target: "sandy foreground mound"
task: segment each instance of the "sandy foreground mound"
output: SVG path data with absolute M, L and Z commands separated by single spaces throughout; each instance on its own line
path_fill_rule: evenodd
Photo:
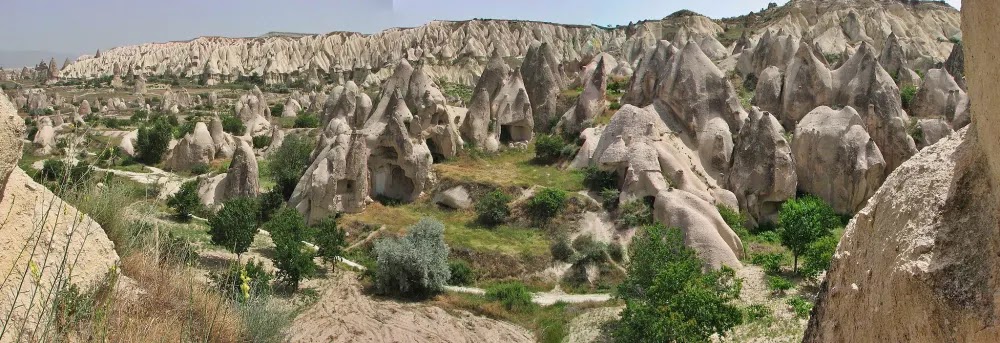
M 355 273 L 343 272 L 316 288 L 322 289 L 318 302 L 294 319 L 290 332 L 289 341 L 294 342 L 499 342 L 510 343 L 535 341 L 531 333 L 525 329 L 508 323 L 476 316 L 466 312 L 449 312 L 437 307 L 418 304 L 408 304 L 373 299 L 361 293 L 361 288 Z
M 11 318 L 16 325 L 25 322 L 33 324 L 40 318 L 48 318 L 53 315 L 45 303 L 55 297 L 51 290 L 63 288 L 62 284 L 68 281 L 84 288 L 103 279 L 119 261 L 113 244 L 108 238 L 100 225 L 57 197 L 48 189 L 32 180 L 23 170 L 14 169 L 0 195 L 0 269 L 5 274 L 0 286 L 0 322 L 13 307 Z M 8 333 L 0 342 L 13 341 L 17 336 Z M 24 325 L 25 331 L 29 331 L 36 325 Z

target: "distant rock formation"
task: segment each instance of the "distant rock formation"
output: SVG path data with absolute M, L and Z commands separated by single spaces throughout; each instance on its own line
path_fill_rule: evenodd
M 797 188 L 796 166 L 794 161 L 790 144 L 786 141 L 782 127 L 776 118 L 768 112 L 763 112 L 754 107 L 740 130 L 734 143 L 732 170 L 727 179 L 728 188 L 734 192 L 739 202 L 741 212 L 746 213 L 751 225 L 756 226 L 765 223 L 776 224 L 778 211 L 785 200 L 795 197 Z

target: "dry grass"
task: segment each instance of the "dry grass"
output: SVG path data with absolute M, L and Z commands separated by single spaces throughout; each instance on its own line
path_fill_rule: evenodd
M 513 186 L 526 188 L 531 186 L 554 187 L 569 191 L 575 191 L 583 189 L 583 174 L 577 171 L 562 170 L 556 166 L 537 164 L 531 161 L 534 157 L 534 148 L 533 144 L 526 150 L 509 150 L 493 155 L 481 157 L 465 155 L 444 163 L 434 165 L 434 169 L 443 180 L 449 180 L 461 183 L 475 183 L 498 186 L 504 188 Z

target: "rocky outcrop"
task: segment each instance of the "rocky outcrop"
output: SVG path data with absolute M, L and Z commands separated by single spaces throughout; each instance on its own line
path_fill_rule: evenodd
M 656 91 L 657 86 L 666 78 L 665 72 L 670 65 L 672 57 L 679 52 L 669 41 L 658 41 L 654 48 L 643 56 L 631 78 L 627 92 L 622 96 L 621 103 L 630 104 L 640 107 L 651 105 L 657 96 Z
M 781 117 L 781 122 L 788 131 L 794 129 L 796 123 L 800 121 L 805 115 L 817 107 L 831 102 L 833 87 L 833 82 L 831 73 L 809 45 L 803 42 L 799 46 L 797 51 L 785 71 Z
M 582 92 L 577 99 L 574 106 L 562 115 L 556 129 L 566 132 L 576 133 L 591 125 L 594 119 L 605 111 L 607 107 L 607 100 L 605 96 L 607 88 L 607 77 L 605 73 L 605 58 L 598 58 L 589 66 L 584 71 L 584 80 Z M 589 69 L 590 73 L 586 73 Z
M 246 141 L 240 141 L 239 146 L 234 155 L 227 172 L 210 178 L 205 178 L 200 180 L 198 189 L 199 197 L 204 205 L 211 207 L 221 204 L 230 199 L 238 197 L 255 197 L 260 193 L 258 163 L 252 147 Z
M 782 73 L 778 67 L 772 66 L 763 70 L 758 77 L 758 81 L 756 85 L 754 95 L 751 103 L 762 111 L 769 112 L 780 117 L 783 105 L 782 100 L 783 86 L 784 82 Z
M 282 117 L 296 117 L 303 109 L 299 102 L 295 98 L 289 97 L 284 104 L 282 113 L 281 114 Z
M 234 108 L 237 117 L 241 119 L 246 127 L 245 135 L 254 136 L 266 134 L 270 131 L 270 124 L 268 120 L 271 114 L 263 93 L 256 85 L 251 91 L 241 96 L 237 101 Z
M 89 101 L 85 99 L 81 102 L 79 107 L 77 113 L 82 116 L 86 116 L 92 113 L 92 109 Z
M 186 171 L 200 164 L 206 165 L 212 161 L 216 153 L 215 143 L 207 126 L 202 122 L 198 122 L 193 131 L 184 136 L 168 154 L 169 155 L 165 160 L 165 167 L 172 170 L 181 170 Z
M 900 70 L 907 67 L 906 54 L 896 35 L 891 32 L 888 36 L 879 56 L 878 60 L 882 67 L 891 75 L 899 75 Z
M 727 188 L 735 193 L 739 203 L 741 212 L 745 213 L 753 226 L 765 223 L 777 224 L 777 212 L 784 201 L 795 196 L 797 185 L 796 166 L 793 160 L 791 147 L 784 137 L 784 131 L 776 118 L 768 112 L 763 112 L 754 107 L 736 138 L 731 170 L 736 171 L 728 175 Z
M 468 112 L 463 121 L 460 131 L 465 141 L 489 152 L 496 152 L 501 145 L 516 143 L 525 144 L 532 139 L 534 122 L 530 100 L 519 70 L 510 70 L 498 55 L 494 55 L 475 88 Z
M 959 86 L 954 77 L 949 74 L 947 70 L 943 69 L 932 69 L 927 71 L 926 75 L 917 93 L 914 97 L 910 104 L 910 114 L 918 118 L 942 118 L 950 122 L 954 121 L 957 113 L 962 110 L 959 105 L 968 101 L 966 92 Z
M 559 95 L 565 83 L 559 60 L 549 43 L 535 43 L 528 48 L 521 67 L 521 73 L 528 96 L 536 132 L 548 132 L 558 118 L 557 108 Z
M 0 150 L 0 192 L 2 192 L 7 179 L 13 170 L 17 168 L 17 163 L 21 158 L 23 142 L 23 138 L 25 134 L 25 128 L 23 120 L 17 114 L 17 110 L 7 97 L 7 95 L 0 91 L 0 146 L 6 147 Z
M 220 118 L 216 117 L 213 117 L 209 124 L 209 132 L 212 139 L 215 153 L 214 154 L 214 159 L 227 159 L 232 157 L 234 152 L 237 147 L 236 139 L 229 133 L 225 132 Z
M 743 255 L 743 245 L 740 239 L 724 221 L 715 206 L 692 194 L 681 190 L 669 189 L 658 193 L 654 202 L 654 218 L 668 227 L 680 228 L 684 235 L 685 245 L 694 249 L 705 265 L 711 268 L 717 269 L 723 266 L 738 269 L 742 267 L 739 257 Z
M 36 133 L 32 142 L 35 154 L 39 156 L 43 156 L 52 154 L 56 148 L 56 132 L 52 122 L 48 117 L 38 120 L 38 130 Z
M 828 203 L 839 213 L 850 214 L 860 210 L 881 184 L 886 172 L 886 163 L 878 147 L 865 130 L 861 116 L 852 107 L 846 107 L 838 111 L 823 105 L 807 114 L 796 128 L 792 143 L 792 149 L 799 189 L 819 197 Z
M 916 129 L 918 133 L 918 139 L 915 139 L 917 145 L 920 149 L 934 144 L 944 138 L 954 133 L 954 131 L 949 124 L 949 123 L 942 119 L 919 119 L 916 125 Z

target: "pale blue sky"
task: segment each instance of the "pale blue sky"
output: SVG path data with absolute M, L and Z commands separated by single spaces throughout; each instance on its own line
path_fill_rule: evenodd
M 626 24 L 631 21 L 660 18 L 681 9 L 688 9 L 715 18 L 741 15 L 764 7 L 771 1 L 783 4 L 786 0 L 483 0 L 291 0 L 275 1 L 253 0 L 182 0 L 160 1 L 134 0 L 3 0 L 0 4 L 0 51 L 23 51 L 34 50 L 80 54 L 122 45 L 173 40 L 184 40 L 204 35 L 214 35 L 238 37 L 259 35 L 271 31 L 322 33 L 333 31 L 357 31 L 371 33 L 387 28 L 416 26 L 434 19 L 458 20 L 480 18 L 524 19 L 576 24 Z M 961 0 L 947 0 L 957 7 Z

